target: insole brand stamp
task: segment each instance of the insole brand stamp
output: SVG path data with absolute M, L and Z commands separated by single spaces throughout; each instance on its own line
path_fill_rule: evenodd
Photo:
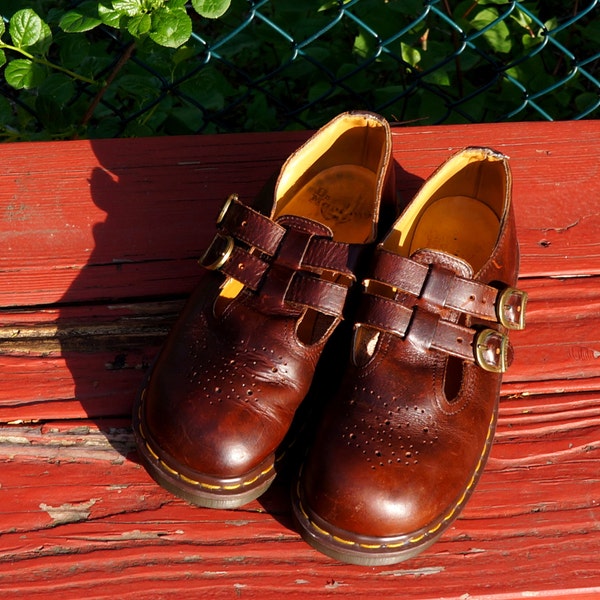
M 367 219 L 371 217 L 370 204 L 367 196 L 360 191 L 353 196 L 349 196 L 342 198 L 333 196 L 328 189 L 322 186 L 310 187 L 311 197 L 310 195 L 311 202 L 315 204 L 319 207 L 322 217 L 326 220 L 341 224 L 349 222 L 355 219 Z

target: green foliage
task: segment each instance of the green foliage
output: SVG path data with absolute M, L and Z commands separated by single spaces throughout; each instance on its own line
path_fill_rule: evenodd
M 275 0 L 250 3 L 246 0 L 3 0 L 0 22 L 0 140 L 179 134 L 207 131 L 273 130 L 294 127 L 316 127 L 335 114 L 350 108 L 370 108 L 393 120 L 423 124 L 538 118 L 566 119 L 581 114 L 598 115 L 598 20 L 591 15 L 564 28 L 560 25 L 571 18 L 573 10 L 557 0 L 513 2 L 506 0 L 467 0 L 451 3 L 434 0 Z

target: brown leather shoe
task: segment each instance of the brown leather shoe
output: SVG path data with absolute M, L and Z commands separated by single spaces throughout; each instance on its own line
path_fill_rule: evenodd
M 286 161 L 268 198 L 270 205 L 265 209 L 251 207 L 234 195 L 227 200 L 218 218 L 216 236 L 200 261 L 210 272 L 187 304 L 165 345 L 134 408 L 134 427 L 138 448 L 149 472 L 160 484 L 182 498 L 202 506 L 227 508 L 241 505 L 259 496 L 275 478 L 276 460 L 295 413 L 307 393 L 323 347 L 341 320 L 347 292 L 355 278 L 353 271 L 357 255 L 375 239 L 381 200 L 385 190 L 394 192 L 391 166 L 391 134 L 386 120 L 369 112 L 343 113 L 319 131 Z
M 364 565 L 392 564 L 416 555 L 433 543 L 459 514 L 473 490 L 484 467 L 494 435 L 501 378 L 513 356 L 506 329 L 523 329 L 526 294 L 515 289 L 519 256 L 511 199 L 511 179 L 506 157 L 486 148 L 468 148 L 452 157 L 431 176 L 378 247 L 370 277 L 366 282 L 354 336 L 352 360 L 338 395 L 327 412 L 302 471 L 294 498 L 294 511 L 305 539 L 319 550 L 339 560 Z

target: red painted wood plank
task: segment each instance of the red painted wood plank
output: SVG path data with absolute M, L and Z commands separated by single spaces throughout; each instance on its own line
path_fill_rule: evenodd
M 5 310 L 0 315 L 0 372 L 9 373 L 0 389 L 0 421 L 97 417 L 130 414 L 132 402 L 144 376 L 182 305 L 182 301 L 170 301 L 57 307 L 40 310 Z M 597 276 L 563 279 L 536 278 L 522 280 L 521 286 L 529 292 L 528 323 L 525 331 L 512 333 L 511 337 L 515 350 L 515 361 L 504 377 L 503 396 L 559 393 L 563 391 L 600 391 L 600 280 Z
M 504 377 L 504 393 L 508 394 L 526 391 L 530 393 L 560 392 L 565 389 L 600 390 L 600 278 L 596 276 L 564 279 L 553 278 L 524 280 L 519 284 L 530 294 L 527 309 L 527 325 L 524 331 L 511 333 L 511 339 L 515 347 L 515 361 Z
M 391 567 L 366 569 L 332 562 L 300 541 L 289 512 L 288 484 L 281 480 L 260 500 L 232 512 L 192 508 L 155 485 L 137 462 L 128 417 L 132 398 L 147 366 L 181 306 L 181 299 L 200 278 L 194 259 L 211 235 L 213 215 L 237 178 L 236 191 L 250 195 L 307 133 L 2 145 L 3 170 L 0 174 L 0 238 L 7 250 L 0 258 L 4 286 L 0 291 L 0 421 L 52 421 L 0 427 L 0 591 L 10 597 L 247 597 L 252 598 L 373 597 L 373 593 L 402 598 L 600 598 L 600 434 L 600 333 L 598 167 L 600 122 L 394 129 L 394 153 L 404 170 L 399 182 L 405 198 L 454 149 L 469 144 L 491 145 L 512 156 L 516 208 L 522 251 L 522 287 L 530 292 L 528 330 L 512 335 L 516 358 L 505 378 L 497 436 L 484 476 L 464 513 L 438 544 L 412 561 Z M 108 414 L 121 417 L 114 422 L 99 418 Z
M 130 140 L 59 142 L 5 145 L 1 149 L 4 168 L 0 174 L 0 239 L 7 250 L 0 258 L 0 270 L 5 284 L 0 291 L 0 306 L 17 306 L 132 296 L 188 293 L 199 275 L 192 263 L 213 234 L 213 217 L 225 197 L 233 191 L 252 196 L 292 149 L 309 133 L 297 132 L 254 135 L 231 135 Z M 394 155 L 404 170 L 399 184 L 407 200 L 420 182 L 455 149 L 470 144 L 492 145 L 512 156 L 515 202 L 523 254 L 523 276 L 600 273 L 597 233 L 600 217 L 596 204 L 587 201 L 599 195 L 598 169 L 600 120 L 577 123 L 545 123 L 394 129 Z
M 126 296 L 181 293 L 188 290 L 201 273 L 194 261 L 212 234 L 214 215 L 234 186 L 241 194 L 254 193 L 279 161 L 297 143 L 284 136 L 266 142 L 253 136 L 211 136 L 210 139 L 189 137 L 172 139 L 93 141 L 6 145 L 2 147 L 4 169 L 0 175 L 0 239 L 9 251 L 0 258 L 0 269 L 6 282 L 0 293 L 0 305 L 44 304 Z
M 60 422 L 36 426 L 0 427 L 0 589 L 11 589 L 29 597 L 90 595 L 101 584 L 103 593 L 121 597 L 146 597 L 149 593 L 197 596 L 209 593 L 230 597 L 241 590 L 245 597 L 323 597 L 335 593 L 350 597 L 368 597 L 372 590 L 398 597 L 423 598 L 510 597 L 509 593 L 536 592 L 547 598 L 568 590 L 573 598 L 600 591 L 600 468 L 599 410 L 597 393 L 582 393 L 559 396 L 510 398 L 502 401 L 497 436 L 487 468 L 466 510 L 438 544 L 417 558 L 401 565 L 368 569 L 335 563 L 314 551 L 300 540 L 290 515 L 287 483 L 279 480 L 264 497 L 243 508 L 231 511 L 200 509 L 184 504 L 154 484 L 137 462 L 126 420 L 109 424 L 102 432 L 91 422 Z

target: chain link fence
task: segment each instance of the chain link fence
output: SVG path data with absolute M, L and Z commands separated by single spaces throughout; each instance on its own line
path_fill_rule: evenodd
M 425 124 L 600 118 L 600 0 L 527 2 L 424 0 L 235 0 L 223 18 L 213 21 L 195 19 L 191 41 L 176 51 L 148 44 L 135 47 L 115 30 L 99 29 L 89 39 L 90 48 L 96 49 L 97 76 L 111 80 L 100 98 L 95 87 L 79 83 L 66 98 L 58 99 L 63 120 L 83 123 L 88 137 L 260 131 L 318 127 L 340 111 L 359 108 L 377 111 L 394 123 Z M 57 119 L 45 114 L 45 104 L 17 93 L 4 85 L 0 90 L 23 119 L 30 119 L 37 132 L 57 127 Z

